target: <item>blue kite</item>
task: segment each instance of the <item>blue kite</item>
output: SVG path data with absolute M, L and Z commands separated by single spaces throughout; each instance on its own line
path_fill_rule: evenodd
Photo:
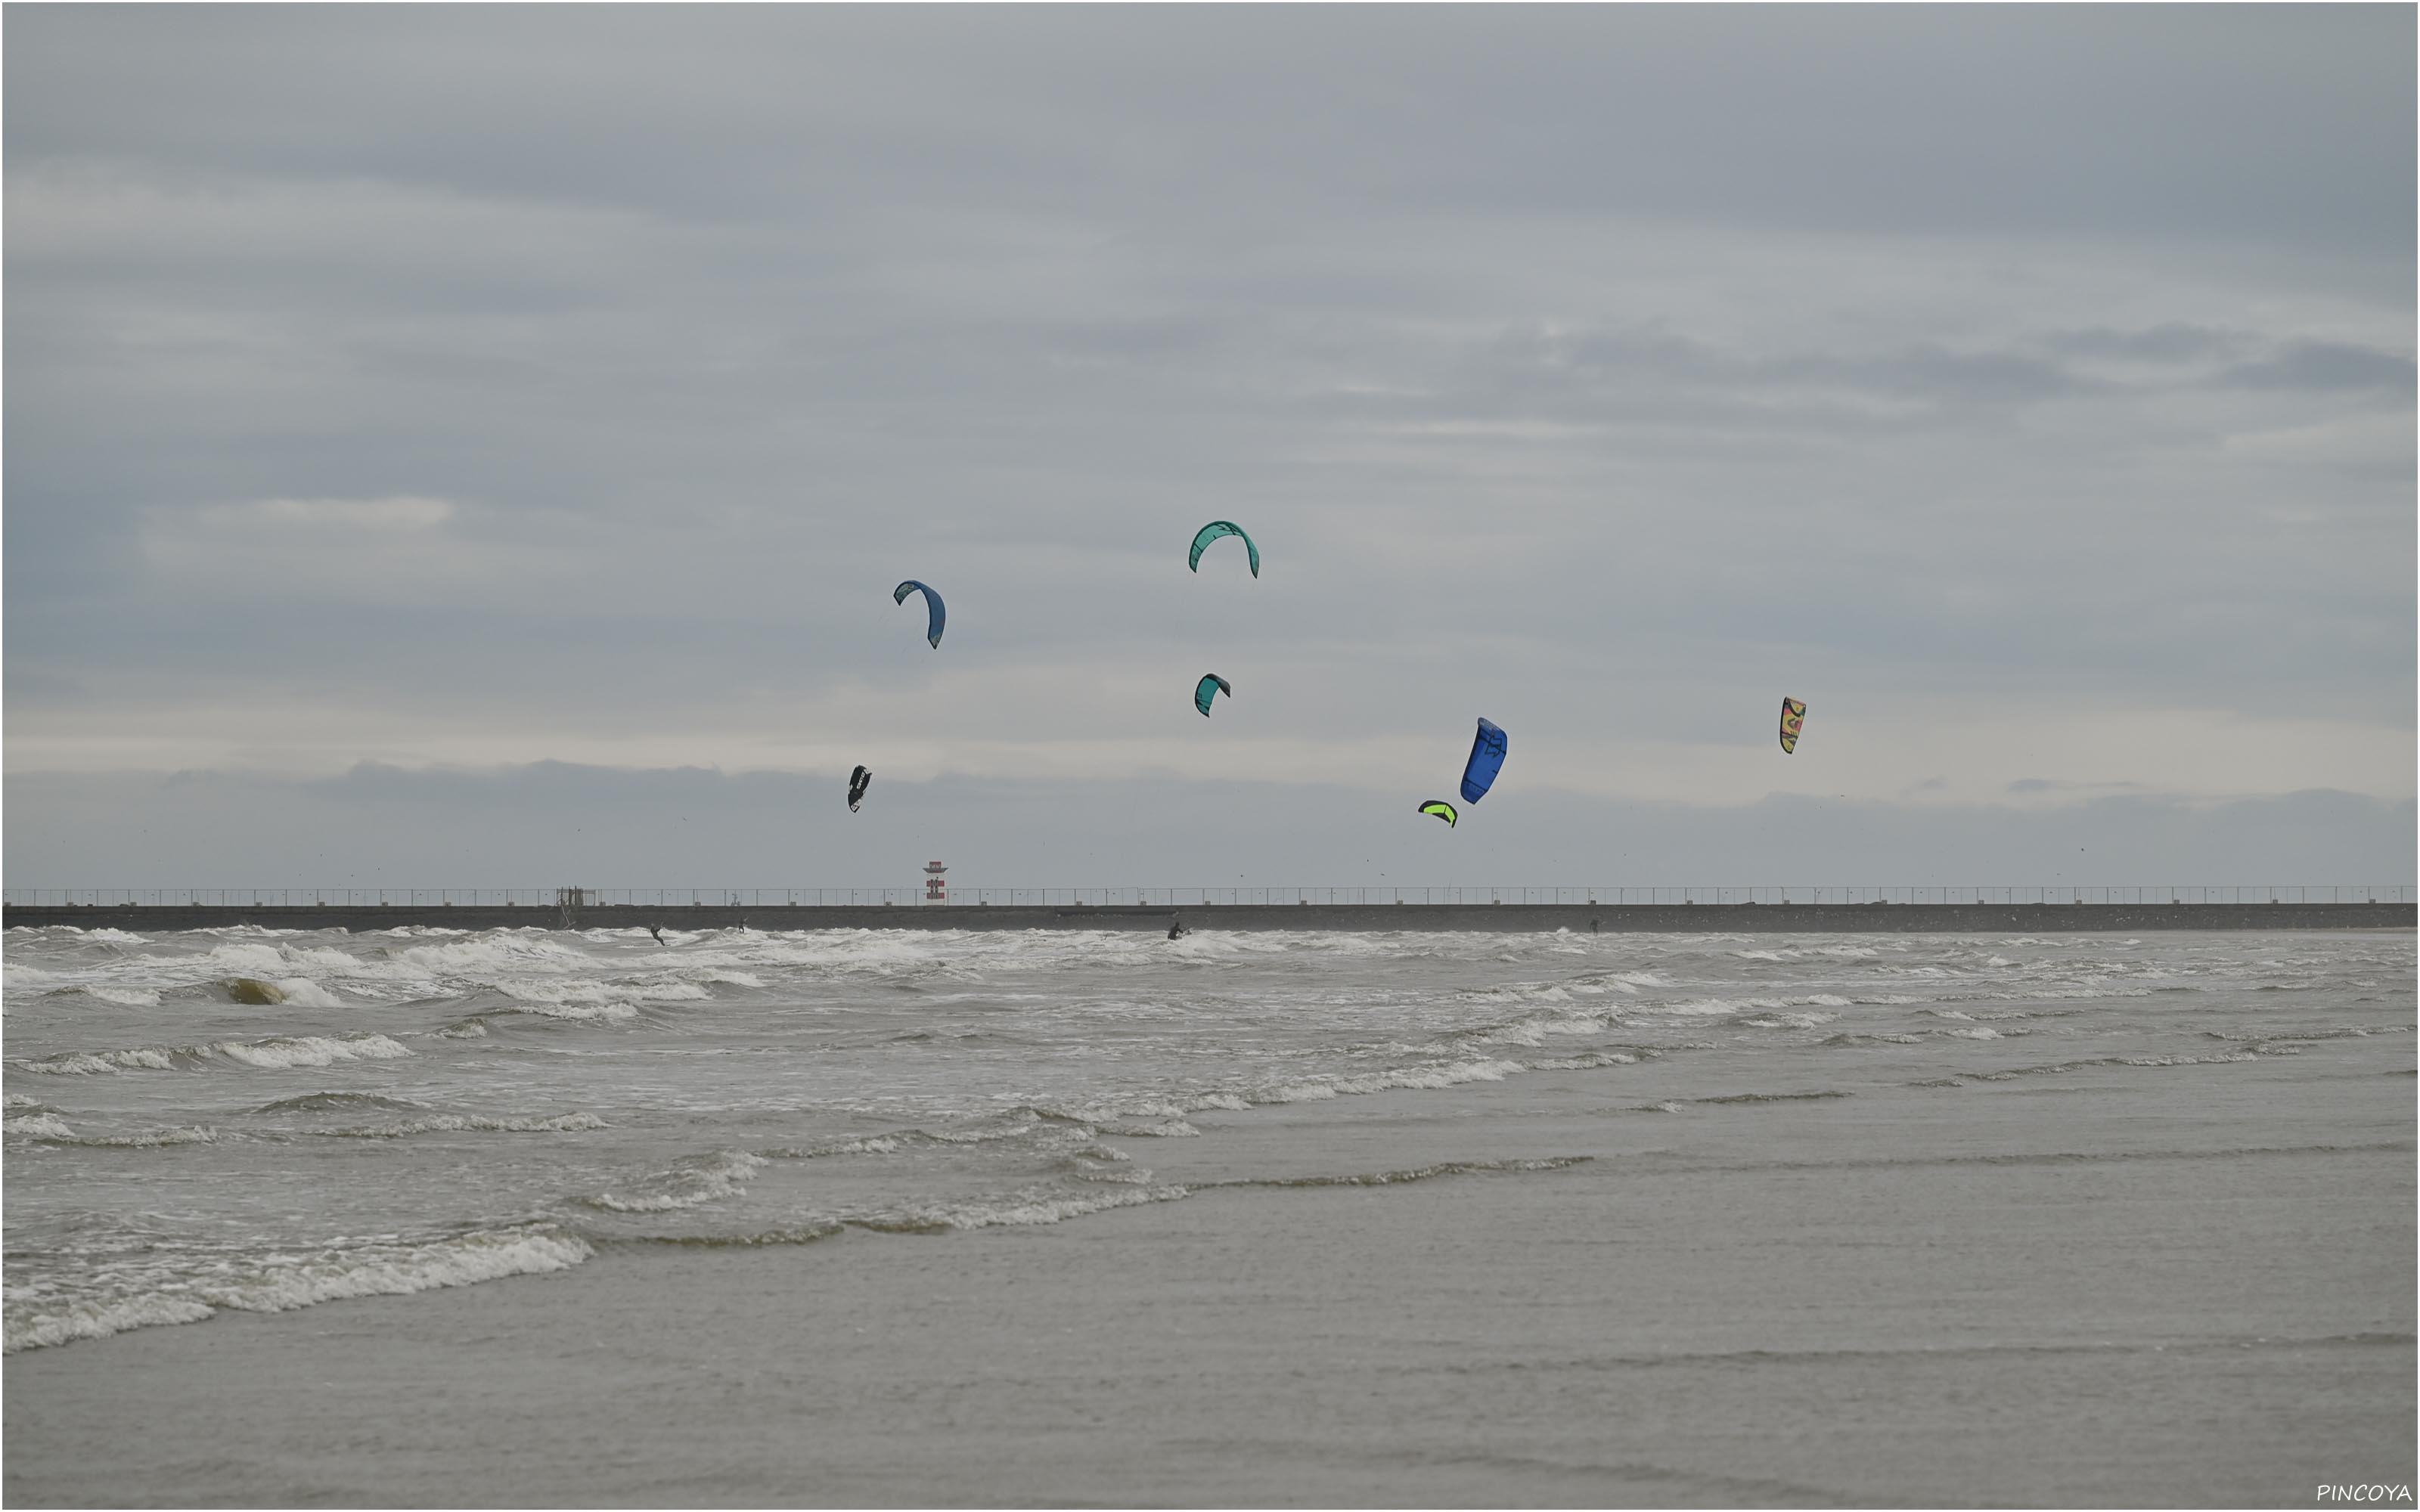
M 900 583 L 894 590 L 894 603 L 903 603 L 911 591 L 924 594 L 928 606 L 928 643 L 937 650 L 942 635 L 946 617 L 946 610 L 940 595 L 927 585 L 914 580 L 908 580 Z
M 1478 720 L 1476 736 L 1460 784 L 1461 795 L 1466 803 L 1477 803 L 1487 793 L 1499 773 L 1507 753 L 1508 743 L 1505 732 L 1488 719 L 1481 717 Z

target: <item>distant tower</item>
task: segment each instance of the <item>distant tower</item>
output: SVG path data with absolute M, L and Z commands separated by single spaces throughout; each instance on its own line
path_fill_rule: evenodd
M 947 869 L 944 863 L 938 860 L 928 861 L 924 869 L 927 877 L 924 902 L 930 904 L 946 903 L 946 886 L 943 875 Z

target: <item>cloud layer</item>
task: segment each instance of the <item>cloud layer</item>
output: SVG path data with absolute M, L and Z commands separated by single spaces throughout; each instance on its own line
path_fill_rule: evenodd
M 2132 792 L 1923 807 L 1779 795 L 1741 806 L 1638 802 L 1547 788 L 1497 791 L 1452 829 L 1415 812 L 1416 802 L 1354 786 L 1137 779 L 1073 783 L 954 777 L 918 782 L 878 772 L 861 812 L 845 810 L 843 779 L 544 764 L 477 772 L 365 766 L 333 778 L 298 779 L 256 774 L 33 775 L 11 778 L 8 856 L 11 885 L 91 887 L 549 888 L 914 887 L 928 858 L 945 859 L 954 888 L 1063 887 L 2088 887 L 2406 884 L 2415 806 L 2323 790 L 2209 805 Z
M 2200 806 L 2321 788 L 2405 802 L 2413 773 L 2413 16 L 2392 8 L 2095 9 L 604 10 L 55 8 L 13 16 L 8 57 L 8 772 L 220 771 L 323 779 L 356 767 L 586 765 L 1061 782 L 1328 785 L 1404 807 L 1449 785 L 1477 715 L 1513 732 L 1509 781 L 1610 801 L 1735 810 L 1783 798 L 1984 811 L 2122 792 Z M 1242 519 L 1264 548 L 1264 575 L 1182 568 L 1184 543 L 1209 517 Z M 914 576 L 950 596 L 951 631 L 936 654 L 888 589 Z M 1769 729 L 1784 692 L 1810 702 L 1807 741 L 1785 760 Z M 1205 670 L 1236 686 L 1206 723 L 1187 697 Z

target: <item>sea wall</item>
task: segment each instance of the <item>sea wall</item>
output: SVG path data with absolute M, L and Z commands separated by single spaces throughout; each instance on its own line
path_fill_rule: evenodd
M 1098 929 L 1166 931 L 1175 919 L 1195 930 L 1440 931 L 1620 933 L 2032 933 L 2305 930 L 2412 930 L 2420 921 L 2420 903 L 2263 903 L 2020 904 L 1518 904 L 923 905 L 589 905 L 569 918 L 572 927 L 709 929 L 743 926 L 759 930 L 901 929 L 949 930 Z M 554 906 L 105 905 L 9 905 L 0 912 L 5 927 L 67 925 L 152 933 L 247 924 L 277 929 L 372 931 L 409 925 L 471 929 L 562 927 L 567 920 Z

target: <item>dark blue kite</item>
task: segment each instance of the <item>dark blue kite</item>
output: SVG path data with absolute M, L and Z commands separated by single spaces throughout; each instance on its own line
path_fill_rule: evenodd
M 1461 780 L 1460 791 L 1465 802 L 1477 803 L 1487 793 L 1499 773 L 1507 753 L 1507 738 L 1504 731 L 1482 717 L 1478 721 L 1476 737 Z

